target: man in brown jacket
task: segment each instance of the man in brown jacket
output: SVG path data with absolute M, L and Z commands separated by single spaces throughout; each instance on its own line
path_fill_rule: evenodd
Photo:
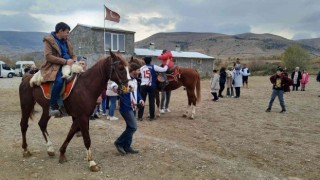
M 45 81 L 54 81 L 54 83 L 51 94 L 50 104 L 49 115 L 52 116 L 60 115 L 59 107 L 57 102 L 59 97 L 60 92 L 63 86 L 64 81 L 62 78 L 62 74 L 61 69 L 63 65 L 72 65 L 76 59 L 76 56 L 74 55 L 72 46 L 70 42 L 67 38 L 69 34 L 70 28 L 66 23 L 60 21 L 55 27 L 55 31 L 50 34 L 43 39 L 44 45 L 44 50 L 45 62 L 41 66 L 41 73 Z

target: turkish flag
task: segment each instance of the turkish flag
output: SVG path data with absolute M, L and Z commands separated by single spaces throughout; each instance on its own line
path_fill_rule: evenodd
M 111 10 L 105 6 L 106 11 L 106 15 L 105 20 L 108 20 L 113 21 L 119 23 L 120 19 L 120 15 L 117 13 Z

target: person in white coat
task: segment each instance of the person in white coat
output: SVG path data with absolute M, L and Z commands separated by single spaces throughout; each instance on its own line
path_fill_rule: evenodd
M 235 88 L 236 96 L 233 97 L 235 98 L 239 98 L 240 96 L 240 89 L 243 84 L 243 74 L 245 74 L 241 71 L 241 67 L 239 66 L 235 66 L 234 70 L 233 71 L 233 85 Z
M 219 99 L 217 95 L 218 90 L 219 92 L 220 87 L 219 82 L 220 76 L 217 72 L 217 70 L 213 70 L 213 74 L 210 82 L 211 95 L 212 94 L 214 98 L 213 97 L 213 101 L 218 101 Z
M 113 120 L 118 120 L 118 118 L 114 116 L 115 109 L 116 107 L 116 103 L 118 95 L 116 89 L 117 91 L 118 85 L 113 81 L 109 80 L 108 83 L 106 93 L 107 97 L 108 96 L 110 104 L 109 109 L 108 115 L 107 118 L 108 119 L 112 121 Z
M 243 87 L 249 88 L 248 87 L 248 77 L 250 74 L 250 72 L 247 66 L 245 65 L 247 64 L 244 64 L 242 69 L 243 75 Z

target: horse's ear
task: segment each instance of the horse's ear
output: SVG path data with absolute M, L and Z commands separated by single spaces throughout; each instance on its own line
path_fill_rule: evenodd
M 111 50 L 110 48 L 109 51 L 110 55 L 113 59 L 117 57 L 116 56 Z

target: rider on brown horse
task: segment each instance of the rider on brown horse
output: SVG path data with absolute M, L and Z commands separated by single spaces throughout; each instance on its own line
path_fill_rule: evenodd
M 51 94 L 50 103 L 49 115 L 51 116 L 60 115 L 59 107 L 57 102 L 59 97 L 59 94 L 63 86 L 64 81 L 62 77 L 62 70 L 61 72 L 62 65 L 72 65 L 76 59 L 71 43 L 67 39 L 69 34 L 70 28 L 66 23 L 60 22 L 55 27 L 55 31 L 50 34 L 43 39 L 44 44 L 44 48 L 45 62 L 41 66 L 40 70 L 45 82 L 50 81 L 54 81 L 54 83 Z
M 160 60 L 162 60 L 162 66 L 165 67 L 163 66 L 167 65 L 167 60 L 169 60 L 167 73 L 171 71 L 172 71 L 173 67 L 174 69 L 174 64 L 172 56 L 172 53 L 171 52 L 166 50 L 167 49 L 164 49 L 161 55 L 157 57 Z M 168 85 L 169 83 L 167 78 L 166 73 L 161 73 L 163 76 L 165 81 L 165 85 Z

